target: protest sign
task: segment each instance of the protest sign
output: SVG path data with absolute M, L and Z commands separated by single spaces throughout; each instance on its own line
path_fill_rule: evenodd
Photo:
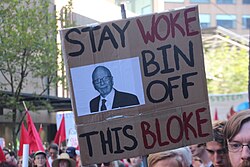
M 201 35 L 197 5 L 177 10 L 121 20 L 94 25 L 70 28 L 61 30 L 62 45 L 68 80 L 70 85 L 71 95 L 82 159 L 84 165 L 141 155 L 207 141 L 212 140 L 211 125 L 211 120 L 208 102 Z M 104 111 L 100 111 L 102 107 L 101 96 L 109 87 L 114 88 L 111 97 L 112 104 L 106 105 Z
M 73 135 L 76 130 L 76 127 L 74 126 L 76 126 L 74 118 L 74 113 L 71 111 L 65 111 L 67 112 L 63 111 L 65 112 L 57 112 L 56 115 L 56 120 L 57 130 L 59 130 L 60 126 L 63 116 L 64 114 L 65 120 L 65 125 L 66 137 L 67 141 L 69 141 L 71 137 L 72 133 Z

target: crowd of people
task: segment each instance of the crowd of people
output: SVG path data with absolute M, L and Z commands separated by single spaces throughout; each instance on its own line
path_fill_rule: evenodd
M 235 114 L 227 121 L 217 121 L 213 123 L 213 132 L 214 140 L 206 143 L 201 143 L 176 149 L 161 152 L 148 155 L 146 165 L 141 156 L 109 162 L 104 162 L 100 164 L 89 165 L 89 167 L 141 167 L 145 166 L 152 167 L 250 167 L 250 116 L 250 109 L 245 111 L 242 111 Z M 73 147 L 69 147 L 64 151 L 60 150 L 57 144 L 52 143 L 46 151 L 37 151 L 29 156 L 29 167 L 80 167 L 82 166 L 79 152 Z M 6 161 L 0 163 L 0 167 L 22 167 L 22 157 L 17 158 L 15 152 L 3 149 Z
M 218 121 L 213 123 L 213 134 L 214 140 L 206 143 L 195 144 L 185 148 L 187 150 L 189 149 L 191 151 L 183 151 L 184 147 L 179 149 L 166 151 L 149 155 L 148 160 L 148 166 L 151 167 L 250 167 L 250 117 L 250 110 L 245 110 L 247 111 L 242 111 L 235 114 L 227 121 Z

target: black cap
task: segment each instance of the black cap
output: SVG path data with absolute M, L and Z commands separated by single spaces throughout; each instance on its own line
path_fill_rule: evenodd
M 69 147 L 66 149 L 66 153 L 71 157 L 69 158 L 72 158 L 76 157 L 76 148 L 74 147 Z
M 43 151 L 40 150 L 36 152 L 35 151 L 34 158 L 38 155 L 43 154 L 46 158 L 46 153 Z

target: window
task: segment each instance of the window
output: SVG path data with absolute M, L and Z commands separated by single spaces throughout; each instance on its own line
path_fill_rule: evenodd
M 146 5 L 148 6 L 142 7 L 141 12 L 141 14 L 148 14 L 152 13 L 152 9 L 150 5 Z
M 250 4 L 250 0 L 243 0 L 243 4 Z
M 243 29 L 250 29 L 250 15 L 243 15 L 242 18 L 242 25 Z
M 234 15 L 217 15 L 216 18 L 217 26 L 221 26 L 225 28 L 231 29 L 236 28 L 236 16 Z
M 210 15 L 208 14 L 199 14 L 199 17 L 201 28 L 206 28 L 210 27 L 210 22 L 211 24 L 210 19 Z
M 166 2 L 172 2 L 181 3 L 185 1 L 183 0 L 163 0 Z
M 137 14 L 141 15 L 148 14 L 152 13 L 152 9 L 153 3 L 152 5 L 152 0 L 115 0 L 115 4 L 119 6 L 121 5 L 119 4 L 125 4 L 125 6 L 126 10 L 131 11 Z
M 190 0 L 191 3 L 210 3 L 210 0 Z
M 235 0 L 217 0 L 217 4 L 234 4 L 235 2 Z

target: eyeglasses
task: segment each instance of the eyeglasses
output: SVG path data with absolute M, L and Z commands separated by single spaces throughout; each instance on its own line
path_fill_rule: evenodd
M 219 155 L 221 155 L 226 154 L 227 150 L 225 149 L 214 150 L 206 149 L 210 154 L 214 155 L 215 153 L 215 152 Z
M 105 82 L 109 81 L 111 76 L 106 76 L 102 78 L 99 78 L 93 81 L 94 84 L 100 84 L 102 80 L 104 82 Z
M 247 146 L 249 150 L 250 148 L 250 143 L 246 144 L 244 144 L 237 142 L 229 142 L 228 145 L 228 150 L 231 152 L 241 152 L 244 146 Z

